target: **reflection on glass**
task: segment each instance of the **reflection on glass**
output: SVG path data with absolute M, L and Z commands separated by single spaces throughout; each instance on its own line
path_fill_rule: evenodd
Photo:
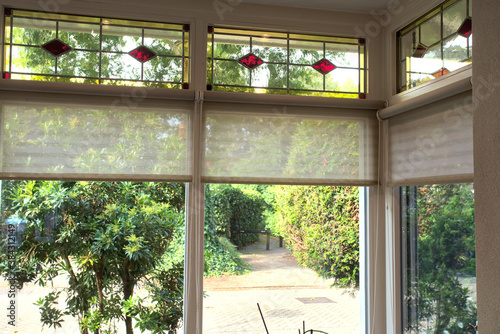
M 103 26 L 102 47 L 104 51 L 115 51 L 128 52 L 143 44 L 142 43 L 142 29 L 136 28 L 120 27 L 105 25 Z
M 56 22 L 52 21 L 39 20 L 31 19 L 19 18 L 15 18 L 13 22 L 14 22 L 13 31 L 13 44 L 30 45 L 41 45 L 55 38 L 56 38 Z
M 162 30 L 144 29 L 144 45 L 150 48 L 160 55 L 174 55 L 181 56 L 182 54 L 183 33 L 180 31 L 168 31 Z
M 318 61 L 324 57 L 323 47 L 323 43 L 318 42 L 300 41 L 290 41 L 290 62 L 294 64 L 305 64 L 309 65 Z
M 73 48 L 85 49 L 90 50 L 98 50 L 100 41 L 99 42 L 100 29 L 99 25 L 91 24 L 78 23 L 60 22 L 59 27 L 59 39 L 66 41 Z
M 358 45 L 336 44 L 326 43 L 325 50 L 326 48 L 325 57 L 327 59 L 337 66 L 346 67 L 352 67 L 356 68 L 359 67 Z
M 456 32 L 463 22 L 467 16 L 467 3 L 465 0 L 461 0 L 456 4 L 449 7 L 443 11 L 443 37 L 446 37 Z
M 460 29 L 467 17 L 472 17 L 469 8 L 471 0 L 449 0 L 398 32 L 398 52 L 399 56 L 398 63 L 398 91 L 403 91 L 410 88 L 446 74 L 471 63 L 472 51 L 472 34 L 466 37 L 460 36 Z M 436 73 L 441 70 L 440 75 L 426 75 Z
M 402 209 L 403 291 L 403 318 L 405 333 L 468 333 L 466 329 L 470 324 L 476 325 L 477 318 L 476 297 L 475 235 L 474 218 L 474 196 L 472 184 L 444 184 L 406 187 L 402 188 Z
M 268 62 L 287 63 L 287 41 L 282 39 L 258 38 L 252 38 L 252 52 L 257 56 Z
M 237 59 L 249 53 L 250 53 L 250 38 L 244 36 L 222 35 L 215 35 L 214 40 L 214 52 L 213 58 L 232 59 Z

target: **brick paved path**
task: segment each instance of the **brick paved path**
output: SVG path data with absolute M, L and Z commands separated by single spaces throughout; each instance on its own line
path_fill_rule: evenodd
M 207 296 L 204 300 L 204 314 L 203 333 L 253 333 L 266 334 L 256 303 L 260 304 L 270 334 L 296 334 L 302 327 L 302 322 L 306 321 L 306 330 L 311 329 L 321 330 L 331 334 L 360 334 L 359 324 L 360 312 L 359 295 L 352 296 L 341 289 L 329 288 L 332 282 L 320 279 L 313 271 L 299 266 L 288 250 L 278 247 L 277 240 L 273 240 L 271 250 L 266 252 L 264 243 L 243 249 L 243 259 L 252 266 L 252 272 L 242 276 L 229 276 L 205 279 L 204 288 Z M 77 321 L 71 317 L 66 317 L 62 328 L 57 329 L 41 327 L 38 307 L 32 304 L 39 298 L 47 294 L 51 289 L 27 284 L 16 299 L 19 313 L 18 326 L 14 327 L 7 325 L 6 310 L 9 303 L 7 282 L 0 280 L 0 334 L 75 334 L 79 333 Z M 55 289 L 61 289 L 68 281 L 60 277 L 55 283 Z M 134 333 L 141 333 L 136 328 Z

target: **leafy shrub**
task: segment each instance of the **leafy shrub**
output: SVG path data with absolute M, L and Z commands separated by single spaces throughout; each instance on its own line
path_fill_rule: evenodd
M 284 238 L 301 264 L 312 269 L 325 278 L 335 278 L 340 286 L 359 286 L 359 203 L 357 187 L 317 186 L 274 186 L 273 190 L 275 194 L 275 209 L 277 222 L 276 227 Z
M 238 274 L 244 272 L 246 267 L 236 251 L 235 245 L 237 241 L 236 235 L 236 231 L 243 229 L 260 229 L 264 228 L 264 222 L 263 213 L 265 209 L 265 202 L 257 191 L 249 189 L 238 189 L 230 185 L 207 185 L 205 192 L 205 275 L 209 276 L 225 274 Z M 243 246 L 253 243 L 258 241 L 258 234 L 242 234 L 240 239 Z

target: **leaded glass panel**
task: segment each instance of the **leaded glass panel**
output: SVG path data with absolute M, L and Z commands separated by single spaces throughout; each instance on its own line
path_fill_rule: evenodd
M 365 53 L 364 39 L 306 35 L 261 31 L 209 27 L 207 51 L 208 58 L 207 79 L 208 90 L 278 94 L 303 95 L 349 98 L 365 98 Z
M 471 63 L 472 59 L 472 25 L 471 0 L 448 0 L 439 6 L 399 31 L 397 41 L 398 50 L 397 79 L 397 90 L 401 92 L 463 67 Z
M 28 11 L 13 9 L 5 9 L 5 28 L 3 78 L 43 81 L 57 81 L 112 85 L 127 85 L 178 88 L 188 88 L 189 74 L 189 25 L 113 19 Z

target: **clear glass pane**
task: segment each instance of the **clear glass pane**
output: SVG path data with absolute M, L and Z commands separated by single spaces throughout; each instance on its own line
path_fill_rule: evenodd
M 156 53 L 160 55 L 177 55 L 181 56 L 182 54 L 183 41 L 182 36 L 183 35 L 182 31 L 168 31 L 162 30 L 144 29 L 144 45 L 151 49 Z
M 12 71 L 17 72 L 39 74 L 54 74 L 55 66 L 55 60 L 56 58 L 44 50 L 40 48 L 36 47 L 29 47 L 13 46 L 13 50 Z
M 252 53 L 264 60 L 264 61 L 268 62 L 287 63 L 287 41 L 282 39 L 258 38 L 252 38 Z
M 338 44 L 326 43 L 326 51 L 325 58 L 337 66 L 346 67 L 359 67 L 359 58 L 358 45 Z
M 120 27 L 113 26 L 107 25 L 103 25 L 102 45 L 103 51 L 113 51 L 128 52 L 143 44 L 142 43 L 142 29 L 138 28 Z
M 222 35 L 216 34 L 214 40 L 214 58 L 231 59 L 238 59 L 242 57 L 250 52 L 250 37 L 244 36 Z
M 289 84 L 290 89 L 316 90 L 323 90 L 323 80 L 324 76 L 310 66 L 306 66 L 290 65 Z
M 324 57 L 323 43 L 319 42 L 302 41 L 290 40 L 290 63 L 295 64 L 312 64 L 318 61 Z
M 18 317 L 14 325 L 25 333 L 44 333 L 50 324 L 57 323 L 61 333 L 87 333 L 84 323 L 97 327 L 99 332 L 110 333 L 126 333 L 124 312 L 125 304 L 123 296 L 124 284 L 114 273 L 125 272 L 129 274 L 130 290 L 133 296 L 141 296 L 134 300 L 134 307 L 148 310 L 145 314 L 161 316 L 161 323 L 152 321 L 145 316 L 132 321 L 135 327 L 139 321 L 145 326 L 140 332 L 182 333 L 183 300 L 184 234 L 185 227 L 184 210 L 185 185 L 180 183 L 51 181 L 19 180 L 0 180 L 1 215 L 0 226 L 0 236 L 2 240 L 2 251 L 9 252 L 17 266 L 9 268 L 5 256 L 0 259 L 5 277 L 15 277 L 16 287 L 3 298 L 2 303 L 6 305 L 10 303 L 32 315 Z M 95 317 L 95 313 L 80 313 L 79 305 L 87 305 L 92 309 L 104 308 L 105 316 Z M 53 311 L 49 317 L 39 317 L 43 306 L 37 305 L 40 300 Z M 9 291 L 8 281 L 2 278 L 2 293 Z M 37 210 L 31 214 L 29 208 L 37 201 L 44 204 L 37 205 Z M 23 213 L 17 214 L 14 209 L 15 205 L 23 208 Z M 99 294 L 104 298 L 100 300 L 86 297 Z M 111 241 L 123 247 L 109 247 Z M 147 281 L 137 275 L 148 275 Z M 103 285 L 94 284 L 98 279 Z M 135 268 L 130 270 L 126 262 Z M 87 262 L 92 257 L 92 266 Z M 88 198 L 94 199 L 90 205 Z M 103 268 L 97 272 L 93 268 Z
M 144 80 L 157 81 L 178 82 L 182 82 L 182 59 L 175 57 L 156 57 L 149 61 L 144 64 Z
M 342 276 L 342 271 L 352 273 L 350 279 L 357 280 L 359 273 L 359 209 L 359 193 L 357 187 L 306 187 L 296 186 L 207 184 L 205 194 L 205 257 L 203 286 L 205 291 L 203 314 L 203 332 L 207 334 L 222 333 L 266 333 L 261 315 L 264 319 L 268 333 L 295 333 L 305 327 L 305 333 L 361 333 L 359 287 L 346 288 L 339 285 L 332 277 Z M 277 128 L 263 139 L 277 140 L 278 148 L 283 130 L 277 121 Z
M 252 70 L 252 81 L 251 86 L 258 87 L 281 88 L 287 88 L 287 66 L 278 64 L 267 64 L 265 63 Z
M 466 17 L 467 5 L 466 0 L 460 0 L 460 1 L 444 10 L 443 13 L 443 37 L 446 37 L 456 32 L 461 25 L 464 21 Z
M 448 70 L 452 71 L 460 68 L 466 65 L 465 61 L 468 57 L 467 50 L 467 38 L 459 35 L 454 36 L 454 37 L 444 41 L 444 53 L 443 51 L 444 59 L 444 65 Z
M 77 48 L 89 50 L 99 50 L 99 43 L 100 27 L 99 25 L 78 23 L 60 22 L 59 25 L 59 38 L 73 48 Z
M 332 91 L 355 92 L 359 92 L 359 73 L 357 70 L 349 69 L 341 69 L 337 68 L 329 73 L 325 76 L 326 80 L 326 90 Z
M 13 27 L 13 44 L 34 45 L 42 45 L 56 38 L 56 22 L 52 21 L 38 20 L 34 19 L 20 18 L 17 17 L 13 19 L 14 26 Z
M 76 51 L 74 50 L 59 57 L 58 58 L 57 67 L 59 75 L 89 77 L 99 78 L 99 52 Z
M 441 39 L 441 15 L 437 15 L 424 23 L 420 27 L 421 39 L 421 43 L 427 46 L 430 46 L 440 41 Z
M 229 85 L 237 85 L 248 86 L 250 83 L 250 71 L 242 65 L 236 61 L 232 61 L 214 60 L 214 84 Z
M 474 205 L 474 192 L 472 184 L 444 184 L 442 185 L 430 185 L 402 188 L 402 219 L 403 283 L 403 318 L 405 333 L 466 333 L 469 324 L 476 325 L 477 318 L 475 238 Z
M 134 80 L 141 80 L 141 63 L 136 60 L 127 54 L 102 53 L 102 77 L 107 78 L 129 79 Z

